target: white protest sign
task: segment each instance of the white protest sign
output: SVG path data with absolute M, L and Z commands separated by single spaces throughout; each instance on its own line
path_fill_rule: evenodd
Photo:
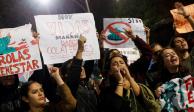
M 194 78 L 190 75 L 187 76 L 183 78 L 176 78 L 169 81 L 162 85 L 162 86 L 164 89 L 164 90 L 161 95 L 160 99 L 161 105 L 163 109 L 168 111 L 169 112 L 180 111 L 184 111 L 182 110 L 189 112 L 193 112 L 188 110 L 193 109 L 194 109 Z
M 26 25 L 14 28 L 10 28 L 0 29 L 0 76 L 5 76 L 9 75 L 22 73 L 25 72 L 37 70 L 42 68 L 42 66 L 38 44 L 33 43 L 34 39 L 32 36 L 31 28 L 31 24 L 27 24 L 29 25 Z
M 128 63 L 129 65 L 134 62 L 138 59 L 140 58 L 140 54 L 137 48 L 117 48 L 121 53 L 123 55 L 127 57 Z
M 104 43 L 103 43 L 105 48 L 127 48 L 131 47 L 131 48 L 135 47 L 134 43 L 132 42 L 130 38 L 129 38 L 124 34 L 125 30 L 124 29 L 128 30 L 130 29 L 132 30 L 134 35 L 137 35 L 145 41 L 146 41 L 146 35 L 144 30 L 144 26 L 142 20 L 137 18 L 105 18 L 103 19 L 104 29 L 104 33 L 106 37 Z
M 44 62 L 45 64 L 49 64 L 62 63 L 67 60 L 72 58 L 76 53 L 78 46 L 77 40 L 79 39 L 80 35 L 80 34 L 86 37 L 87 40 L 84 47 L 85 47 L 83 55 L 83 59 L 86 60 L 100 59 L 100 53 L 99 49 L 98 40 L 96 34 L 95 24 L 93 15 L 90 13 L 80 13 L 78 14 L 71 14 L 51 15 L 41 15 L 35 16 L 35 18 L 37 29 L 40 34 L 40 48 L 43 56 Z

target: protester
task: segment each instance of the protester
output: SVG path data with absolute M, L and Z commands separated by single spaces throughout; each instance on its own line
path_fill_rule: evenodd
M 137 35 L 133 35 L 133 33 L 131 29 L 125 29 L 125 33 L 128 37 L 129 39 L 130 37 L 140 52 L 141 55 L 140 58 L 133 63 L 131 63 L 128 67 L 128 68 L 130 72 L 138 83 L 141 83 L 146 84 L 147 79 L 146 81 L 145 78 L 146 80 L 146 73 L 149 66 L 150 62 L 152 58 L 152 51 L 149 45 Z M 121 53 L 118 50 L 114 49 L 113 49 L 111 50 L 110 50 L 107 56 L 108 59 L 112 54 Z M 108 67 L 107 65 L 104 66 Z M 141 69 L 141 70 L 138 69 L 142 68 Z
M 0 112 L 20 112 L 22 111 L 21 106 L 21 102 L 19 98 L 20 94 L 18 87 L 19 87 L 19 81 L 18 76 L 16 73 L 15 75 L 5 76 L 4 77 L 0 77 L 0 92 L 1 90 L 0 95 Z
M 185 66 L 190 69 L 191 73 L 192 71 L 192 76 L 194 76 L 194 68 L 193 70 L 194 66 L 194 48 L 191 48 L 191 52 L 189 54 L 189 47 L 187 42 L 185 38 L 178 36 L 176 36 L 173 40 L 171 44 L 171 45 L 175 50 L 179 56 L 180 58 L 180 60 L 183 66 Z M 178 10 L 178 13 L 184 16 L 189 22 L 193 28 L 194 30 L 194 21 L 193 19 L 184 8 L 185 7 L 181 4 L 183 3 L 177 2 L 176 1 L 175 6 Z
M 149 88 L 153 91 L 155 86 L 157 82 L 156 78 L 157 80 L 160 76 L 159 77 L 158 73 L 160 70 L 160 66 L 159 66 L 157 61 L 160 59 L 158 57 L 162 49 L 162 46 L 158 43 L 153 43 L 151 46 L 153 52 L 153 56 L 151 62 L 150 60 L 150 64 L 148 70 L 146 74 L 147 82 L 148 84 L 146 85 L 150 87 Z
M 191 51 L 190 54 L 188 50 L 189 48 L 187 41 L 183 38 L 181 37 L 177 37 L 175 38 L 174 39 L 171 45 L 175 50 L 179 56 L 180 58 L 180 62 L 181 60 L 182 65 L 188 67 L 192 73 L 193 77 L 194 75 L 194 68 L 193 70 L 194 66 L 194 56 L 193 52 L 194 48 L 193 47 Z
M 27 109 L 26 111 L 37 112 L 73 112 L 76 106 L 76 100 L 73 96 L 69 88 L 66 84 L 62 79 L 59 73 L 59 69 L 54 67 L 52 68 L 50 68 L 51 74 L 51 75 L 56 82 L 59 87 L 60 93 L 62 100 L 57 103 L 55 103 L 49 102 L 47 105 L 45 96 L 44 91 L 41 84 L 37 82 L 33 81 L 30 81 L 23 85 L 22 84 L 21 90 L 21 94 L 22 100 L 24 103 Z
M 179 88 L 176 93 L 180 93 L 182 90 L 183 89 L 181 85 L 182 83 L 180 82 L 184 82 L 183 78 L 190 75 L 190 73 L 188 69 L 182 66 L 181 66 L 179 58 L 175 51 L 171 48 L 164 48 L 161 52 L 160 57 L 161 61 L 158 63 L 160 63 L 161 71 L 159 72 L 161 77 L 158 81 L 155 93 L 158 98 L 164 98 L 165 102 L 167 102 L 166 106 L 163 106 L 163 110 L 161 110 L 165 112 L 170 111 L 176 111 L 180 112 L 185 111 L 189 111 L 191 107 L 193 109 L 193 108 L 188 105 L 180 108 L 179 103 L 182 107 L 183 105 L 180 104 L 184 102 L 181 101 L 187 99 L 175 93 L 176 92 L 175 88 Z M 162 94 L 166 94 L 171 96 L 173 97 L 164 97 L 160 95 Z M 178 80 L 179 78 L 179 82 L 175 83 L 172 83 L 172 79 Z M 164 88 L 163 84 L 167 84 L 167 86 L 168 87 Z M 180 96 L 182 100 L 178 100 L 178 98 L 176 98 Z M 167 89 L 166 92 L 164 89 Z M 184 94 L 183 95 L 184 97 Z
M 150 90 L 146 86 L 142 84 L 138 84 L 131 75 L 128 69 L 127 64 L 127 60 L 120 54 L 115 54 L 111 56 L 107 62 L 109 73 L 105 79 L 104 78 L 104 82 L 107 82 L 103 89 L 101 90 L 100 99 L 100 104 L 99 109 L 100 107 L 101 112 L 128 112 L 132 111 L 137 112 L 160 112 L 160 107 L 158 103 L 155 100 L 154 96 Z
M 73 59 L 66 62 L 63 65 L 60 69 L 61 73 L 64 77 L 65 82 L 66 81 L 70 88 L 73 94 L 76 98 L 77 102 L 76 112 L 97 112 L 97 107 L 98 103 L 97 96 L 97 91 L 91 85 L 88 77 L 92 76 L 86 76 L 86 73 L 84 67 L 82 67 L 82 63 L 83 61 L 82 56 L 84 49 L 84 43 L 86 42 L 86 38 L 83 36 L 81 36 L 78 41 L 78 49 L 76 55 Z

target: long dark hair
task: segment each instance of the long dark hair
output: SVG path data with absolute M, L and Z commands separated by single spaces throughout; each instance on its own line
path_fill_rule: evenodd
M 110 73 L 110 68 L 112 59 L 116 57 L 119 57 L 123 59 L 127 67 L 127 57 L 121 54 L 112 54 L 114 55 L 108 57 L 110 58 L 106 60 L 106 67 L 107 71 L 105 73 L 107 74 L 104 74 L 104 79 L 101 85 L 101 89 L 103 89 L 110 86 L 111 88 L 115 88 L 117 84 L 115 77 L 111 77 L 109 71 Z
M 167 49 L 171 49 L 175 51 L 173 48 L 169 47 L 166 47 L 162 49 L 159 55 L 158 60 L 159 61 L 157 61 L 159 66 L 157 66 L 161 68 L 159 72 L 159 74 L 161 77 L 161 81 L 164 82 L 171 80 L 173 78 L 175 78 L 171 75 L 176 75 L 176 77 L 180 77 L 181 78 L 189 74 L 190 74 L 190 73 L 189 69 L 184 66 L 182 66 L 181 62 L 178 67 L 179 69 L 177 73 L 170 73 L 167 68 L 166 66 L 165 68 L 164 62 L 163 55 L 162 57 L 163 52 Z
M 27 82 L 22 84 L 21 89 L 20 87 L 20 92 L 21 98 L 20 96 L 21 100 L 21 105 L 23 110 L 28 111 L 30 109 L 29 104 L 22 100 L 24 99 L 22 99 L 23 97 L 27 98 L 28 96 L 29 88 L 32 84 L 37 83 L 39 82 L 33 81 L 29 81 Z

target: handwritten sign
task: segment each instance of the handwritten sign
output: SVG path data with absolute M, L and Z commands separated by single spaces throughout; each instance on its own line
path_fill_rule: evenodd
M 162 85 L 164 89 L 164 91 L 161 95 L 160 101 L 162 105 L 163 109 L 169 112 L 173 112 L 178 111 L 176 112 L 182 111 L 193 112 L 190 110 L 194 109 L 194 78 L 189 75 L 189 76 L 184 77 L 183 79 L 179 78 L 176 78 L 169 81 Z
M 42 68 L 41 60 L 38 46 L 37 44 L 33 44 L 33 39 L 31 31 L 31 24 L 29 24 L 27 25 L 21 26 L 16 28 L 12 28 L 0 29 L 0 76 L 5 76 L 9 75 L 22 73 L 25 72 L 37 70 Z
M 135 47 L 134 43 L 132 42 L 130 38 L 128 38 L 125 34 L 125 29 L 129 30 L 130 28 L 133 31 L 134 35 L 138 35 L 140 37 L 144 40 L 146 41 L 146 34 L 145 34 L 142 20 L 137 18 L 104 18 L 103 23 L 104 21 L 104 33 L 106 37 L 104 43 L 103 43 L 105 48 L 127 48 L 131 47 L 131 48 Z
M 183 33 L 192 32 L 193 30 L 190 24 L 186 18 L 185 18 L 181 15 L 177 13 L 177 9 L 172 9 L 174 10 L 170 10 L 171 13 L 174 19 L 174 23 L 177 31 L 179 33 Z M 194 17 L 194 4 L 192 4 L 184 7 L 186 11 L 190 14 L 190 17 L 191 15 L 193 19 Z
M 138 49 L 136 48 L 117 48 L 121 53 L 123 55 L 127 57 L 128 63 L 129 65 L 134 62 L 138 59 L 140 58 L 140 54 Z
M 37 29 L 40 34 L 40 48 L 43 56 L 44 62 L 45 64 L 49 64 L 62 63 L 67 60 L 72 58 L 76 53 L 78 46 L 77 40 L 79 39 L 80 35 L 80 34 L 86 37 L 87 41 L 85 44 L 85 49 L 83 54 L 83 58 L 84 60 L 88 60 L 99 59 L 100 57 L 100 53 L 99 49 L 98 40 L 96 34 L 95 24 L 93 16 L 91 13 L 81 13 L 79 14 L 71 14 L 51 15 L 43 15 L 35 16 L 35 18 Z

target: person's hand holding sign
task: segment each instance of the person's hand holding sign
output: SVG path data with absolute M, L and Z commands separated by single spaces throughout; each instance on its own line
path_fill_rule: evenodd
M 98 36 L 99 44 L 100 48 L 104 48 L 103 43 L 106 37 L 104 32 L 102 30 L 101 34 L 98 34 Z
M 178 2 L 174 2 L 176 3 L 174 4 L 176 9 L 177 9 L 177 13 L 184 16 L 185 18 L 190 16 L 188 12 L 187 13 L 182 3 Z
M 183 16 L 184 16 L 184 18 L 188 20 L 193 29 L 194 29 L 194 20 L 190 14 L 188 14 L 190 13 L 185 10 L 187 9 L 185 9 L 183 4 L 179 2 L 175 2 L 175 4 L 174 4 L 176 9 L 178 10 L 177 13 Z
M 84 36 L 80 35 L 80 38 L 78 40 L 78 49 L 76 55 L 77 60 L 78 59 L 82 59 L 82 54 L 84 50 L 84 45 L 86 42 L 86 38 Z
M 148 27 L 144 26 L 144 30 L 146 34 L 146 40 L 149 45 L 150 33 L 150 29 Z
M 128 29 L 124 28 L 123 29 L 125 30 L 125 34 L 130 38 L 133 39 L 137 38 L 136 37 L 133 33 L 131 28 L 126 28 Z
M 78 50 L 82 52 L 84 51 L 84 43 L 86 42 L 86 38 L 84 36 L 80 35 L 80 37 L 78 41 Z

